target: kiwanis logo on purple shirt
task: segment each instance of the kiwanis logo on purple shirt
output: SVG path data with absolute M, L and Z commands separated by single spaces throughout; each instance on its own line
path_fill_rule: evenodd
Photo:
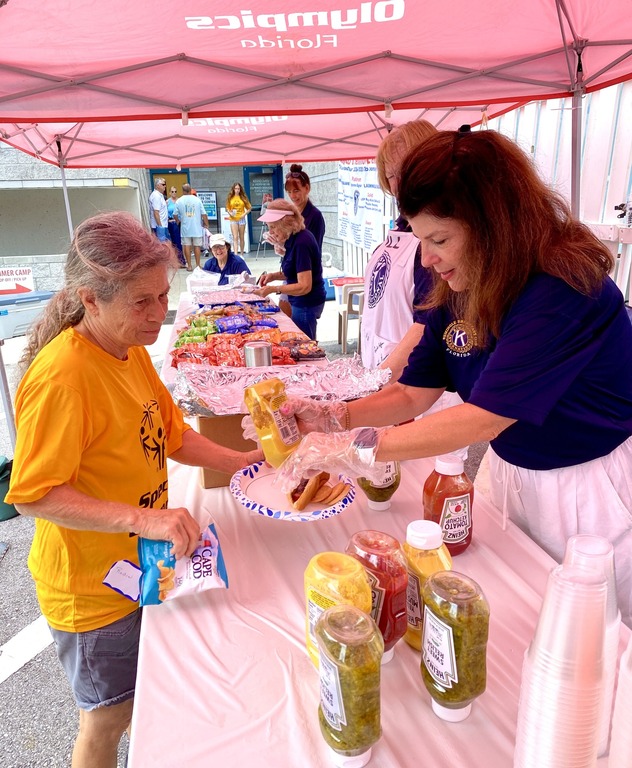
M 459 320 L 453 322 L 448 325 L 442 337 L 446 344 L 447 349 L 450 354 L 459 357 L 467 357 L 476 343 L 477 337 L 475 329 L 469 324 L 463 321 Z
M 369 289 L 368 304 L 369 308 L 374 308 L 380 301 L 384 294 L 391 268 L 391 259 L 388 251 L 384 251 L 375 264 L 369 282 Z

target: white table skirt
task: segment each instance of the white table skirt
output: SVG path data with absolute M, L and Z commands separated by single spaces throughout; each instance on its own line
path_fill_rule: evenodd
M 197 483 L 197 470 L 180 466 L 170 466 L 170 505 L 184 505 L 203 523 L 209 514 L 215 518 L 231 586 L 144 610 L 129 768 L 168 768 L 220 766 L 224 768 L 329 768 L 332 764 L 318 726 L 319 678 L 305 651 L 305 605 L 302 575 L 311 556 L 325 550 L 343 551 L 352 533 L 373 527 L 404 540 L 407 523 L 421 517 L 421 487 L 433 464 L 430 460 L 405 463 L 402 482 L 389 511 L 370 511 L 360 489 L 355 504 L 333 519 L 300 524 L 254 516 L 234 501 L 227 488 L 204 490 Z M 419 672 L 420 655 L 400 640 L 393 660 L 382 668 L 382 737 L 374 748 L 370 768 L 512 768 L 523 654 L 533 635 L 549 570 L 555 563 L 513 524 L 503 533 L 498 513 L 483 496 L 476 496 L 474 506 L 474 541 L 468 550 L 454 559 L 453 568 L 471 576 L 482 586 L 491 608 L 487 690 L 474 704 L 471 716 L 460 724 L 445 723 L 434 715 Z M 622 631 L 622 646 L 629 632 Z

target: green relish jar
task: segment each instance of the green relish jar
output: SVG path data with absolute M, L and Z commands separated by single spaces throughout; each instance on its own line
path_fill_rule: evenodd
M 381 736 L 380 703 L 380 684 L 381 662 L 384 646 L 381 634 L 373 619 L 354 605 L 336 605 L 326 610 L 320 617 L 315 628 L 320 654 L 319 666 L 321 695 L 319 710 L 319 721 L 322 734 L 331 751 L 333 761 L 336 766 L 352 765 L 356 768 L 363 766 L 370 760 L 371 748 Z
M 424 683 L 432 698 L 432 710 L 440 717 L 451 722 L 461 721 L 470 714 L 472 701 L 484 692 L 486 687 L 486 651 L 489 623 L 489 606 L 479 585 L 469 577 L 454 571 L 441 571 L 429 577 L 422 589 L 424 608 L 421 671 Z

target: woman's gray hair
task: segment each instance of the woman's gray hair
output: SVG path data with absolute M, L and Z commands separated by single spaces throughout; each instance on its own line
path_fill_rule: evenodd
M 278 222 L 283 224 L 284 228 L 288 229 L 290 234 L 294 234 L 305 229 L 304 219 L 302 215 L 294 204 L 282 198 L 277 198 L 268 203 L 266 211 L 275 210 L 282 210 L 289 211 L 294 215 L 290 216 L 286 216 Z
M 29 331 L 26 349 L 20 361 L 21 368 L 24 372 L 41 349 L 65 329 L 77 325 L 83 317 L 85 310 L 78 293 L 79 289 L 89 288 L 97 299 L 107 303 L 147 270 L 160 265 L 171 267 L 176 271 L 179 266 L 172 245 L 167 242 L 162 242 L 144 228 L 132 214 L 118 211 L 99 214 L 84 221 L 76 228 L 65 265 L 65 285 L 49 302 L 40 317 Z

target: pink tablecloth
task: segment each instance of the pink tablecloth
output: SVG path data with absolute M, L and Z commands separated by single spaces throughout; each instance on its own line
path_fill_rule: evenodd
M 425 460 L 405 465 L 403 481 L 388 512 L 369 511 L 362 491 L 353 506 L 334 519 L 307 523 L 294 523 L 253 516 L 233 500 L 228 489 L 201 490 L 196 471 L 178 465 L 170 470 L 170 504 L 187 506 L 203 522 L 209 514 L 215 518 L 231 586 L 145 610 L 130 753 L 130 768 L 159 765 L 163 768 L 243 768 L 328 768 L 332 764 L 318 727 L 319 679 L 305 651 L 303 573 L 310 558 L 321 550 L 343 550 L 351 534 L 366 527 L 386 531 L 403 540 L 408 522 L 421 516 L 421 487 L 433 464 Z M 496 510 L 482 497 L 474 499 L 474 542 L 466 552 L 454 559 L 454 568 L 471 576 L 481 584 L 491 606 L 487 691 L 475 702 L 471 716 L 461 724 L 445 724 L 431 712 L 430 699 L 419 677 L 419 655 L 402 641 L 396 646 L 394 659 L 382 669 L 382 738 L 374 747 L 370 768 L 511 768 L 523 654 L 534 632 L 546 580 L 553 561 L 513 525 L 503 533 Z

